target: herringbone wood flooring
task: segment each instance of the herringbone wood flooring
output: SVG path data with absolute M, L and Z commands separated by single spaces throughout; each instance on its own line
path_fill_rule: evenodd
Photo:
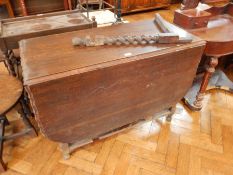
M 69 160 L 63 160 L 61 153 L 58 148 L 58 144 L 48 140 L 42 136 L 35 138 L 24 137 L 13 142 L 6 143 L 5 148 L 5 157 L 8 163 L 9 170 L 2 175 L 61 175 L 138 175 L 232 175 L 233 169 L 233 95 L 223 91 L 212 91 L 211 94 L 207 94 L 205 98 L 204 107 L 201 112 L 192 112 L 185 108 L 181 103 L 177 104 L 177 109 L 171 123 L 167 123 L 164 118 L 156 120 L 151 117 L 146 121 L 137 124 L 130 129 L 119 134 L 103 140 L 95 142 L 77 150 Z M 13 123 L 16 130 L 21 126 L 17 119 Z M 13 110 L 9 116 L 16 115 Z
M 212 91 L 211 94 L 207 94 L 205 98 L 204 107 L 201 112 L 191 112 L 181 103 L 177 104 L 177 109 L 171 123 L 167 123 L 164 118 L 155 121 L 151 116 L 147 121 L 137 124 L 132 128 L 112 137 L 92 143 L 77 150 L 69 160 L 63 160 L 57 144 L 41 136 L 34 138 L 24 137 L 12 142 L 6 143 L 4 152 L 8 165 L 9 170 L 2 175 L 98 175 L 180 175 L 233 175 L 233 95 L 223 91 Z M 20 127 L 20 123 L 16 120 L 13 127 L 16 131 Z M 14 110 L 9 116 L 15 115 Z M 148 17 L 153 14 L 147 12 Z M 232 76 L 232 69 L 229 71 Z M 131 16 L 127 16 L 128 20 Z
M 19 175 L 23 174 L 32 175 L 60 175 L 98 175 L 176 175 L 232 175 L 233 169 L 233 95 L 220 91 L 215 91 L 206 95 L 204 110 L 200 112 L 192 112 L 185 108 L 182 104 L 178 104 L 176 112 L 171 123 L 166 123 L 164 118 L 157 120 L 151 119 L 136 125 L 134 127 L 119 134 L 103 140 L 95 142 L 77 150 L 69 160 L 63 160 L 57 144 L 41 136 L 34 138 L 21 138 L 12 143 L 7 143 L 5 151 L 9 169 L 4 175 Z

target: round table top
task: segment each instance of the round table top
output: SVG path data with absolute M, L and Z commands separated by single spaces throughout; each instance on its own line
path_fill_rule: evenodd
M 22 94 L 23 90 L 23 86 L 21 82 L 21 81 L 14 77 L 6 74 L 0 74 L 0 114 L 5 114 L 3 113 L 8 112 L 9 109 L 14 106 L 14 104 L 18 101 Z
M 191 30 L 191 33 L 207 41 L 212 42 L 226 42 L 233 41 L 233 17 L 225 14 L 226 15 L 219 15 L 209 20 L 208 25 L 207 27 L 198 29 Z
M 206 41 L 207 41 L 205 52 L 206 55 L 213 56 L 221 56 L 231 54 L 233 53 L 233 17 L 227 14 L 223 14 L 225 15 L 219 15 L 212 17 L 208 23 L 207 27 L 198 29 L 194 29 L 190 30 L 191 33 L 197 36 Z

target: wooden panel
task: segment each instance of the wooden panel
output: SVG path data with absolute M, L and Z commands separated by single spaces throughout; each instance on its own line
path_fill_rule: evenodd
M 108 131 L 153 114 L 163 109 L 169 108 L 173 104 L 184 96 L 187 90 L 192 85 L 192 77 L 194 77 L 197 65 L 203 49 L 201 46 L 196 48 L 184 50 L 178 52 L 145 59 L 138 61 L 101 69 L 52 81 L 42 83 L 35 85 L 29 86 L 31 97 L 34 102 L 34 107 L 39 124 L 46 136 L 53 140 L 61 142 L 71 142 L 78 139 L 95 138 L 100 134 Z M 192 56 L 186 59 L 191 52 Z M 178 78 L 185 75 L 182 79 Z M 174 86 L 169 86 L 174 83 L 175 82 Z
M 97 64 L 101 64 L 101 67 L 105 67 L 109 64 L 119 64 L 113 61 L 122 60 L 119 62 L 128 62 L 132 60 L 142 59 L 147 55 L 146 57 L 151 57 L 155 55 L 153 52 L 157 51 L 157 54 L 166 52 L 166 48 L 170 47 L 175 50 L 175 44 L 161 44 L 142 46 L 134 46 L 122 47 L 112 46 L 90 47 L 84 48 L 74 47 L 71 42 L 73 37 L 83 37 L 87 35 L 93 36 L 92 34 L 110 36 L 118 36 L 124 33 L 125 35 L 142 34 L 153 34 L 160 31 L 153 21 L 149 20 L 136 23 L 125 24 L 102 28 L 89 29 L 76 32 L 65 33 L 61 35 L 43 37 L 26 40 L 20 42 L 22 62 L 22 65 L 24 69 L 23 74 L 25 83 L 30 83 L 41 81 L 45 79 L 57 77 L 66 76 L 64 72 L 74 70 L 73 74 L 76 74 L 75 70 L 78 69 L 83 72 L 89 71 L 98 68 Z M 190 35 L 188 33 L 181 29 L 170 24 L 169 26 L 175 31 L 184 36 Z M 193 45 L 192 44 L 180 45 L 180 48 L 188 48 Z M 194 37 L 194 41 L 200 41 L 199 39 Z M 111 50 L 111 54 L 109 54 L 109 50 Z M 128 53 L 131 57 L 127 56 Z M 59 62 L 56 60 L 59 59 Z

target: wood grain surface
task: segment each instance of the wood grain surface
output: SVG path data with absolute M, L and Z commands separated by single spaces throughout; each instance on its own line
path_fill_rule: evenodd
M 168 109 L 179 101 L 185 94 L 191 85 L 206 42 L 204 42 L 196 37 L 191 44 L 179 45 L 171 44 L 144 46 L 109 46 L 85 48 L 81 48 L 73 47 L 71 41 L 72 37 L 76 36 L 95 35 L 104 34 L 108 36 L 112 35 L 127 34 L 151 34 L 159 31 L 156 25 L 151 20 L 143 22 L 129 24 L 125 24 L 102 28 L 91 29 L 26 40 L 20 41 L 20 56 L 21 54 L 24 83 L 29 94 L 36 117 L 42 132 L 49 138 L 55 141 L 67 143 L 72 143 L 79 140 L 95 138 L 104 133 L 158 112 Z M 131 53 L 131 56 L 125 56 L 126 53 Z M 170 25 L 173 29 L 179 29 L 171 25 Z M 188 35 L 187 33 L 181 30 L 183 34 Z
M 118 64 L 122 62 L 128 62 L 133 60 L 142 59 L 145 57 L 150 57 L 156 54 L 162 54 L 170 51 L 172 52 L 178 49 L 190 48 L 192 44 L 179 45 L 173 44 L 160 44 L 145 46 L 106 46 L 82 48 L 78 47 L 73 47 L 72 42 L 72 37 L 84 37 L 88 35 L 91 36 L 99 35 L 110 36 L 146 34 L 154 34 L 161 31 L 159 29 L 152 20 L 144 21 L 136 23 L 117 25 L 109 27 L 92 29 L 75 32 L 68 32 L 60 35 L 48 36 L 20 41 L 20 54 L 22 58 L 22 65 L 24 69 L 23 74 L 25 83 L 33 83 L 33 79 L 46 79 L 49 77 L 56 77 L 58 73 L 62 74 L 62 73 L 78 69 L 82 72 L 86 72 L 87 68 L 88 70 L 99 68 L 99 63 L 106 65 L 102 63 L 111 64 Z M 170 24 L 169 25 L 173 31 L 182 36 L 191 35 L 183 30 Z M 193 37 L 195 43 L 204 44 L 199 38 Z

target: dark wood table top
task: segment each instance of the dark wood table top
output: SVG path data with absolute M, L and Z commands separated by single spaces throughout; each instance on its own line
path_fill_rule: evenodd
M 134 59 L 140 59 L 140 55 L 144 54 L 148 54 L 152 56 L 156 54 L 161 54 L 175 51 L 183 48 L 192 47 L 194 43 L 201 42 L 202 46 L 204 41 L 195 37 L 192 43 L 186 44 L 159 44 L 143 46 L 111 46 L 89 47 L 74 47 L 71 41 L 73 37 L 83 37 L 87 35 L 103 35 L 107 36 L 130 35 L 154 34 L 161 31 L 157 27 L 152 20 L 134 23 L 117 25 L 103 28 L 96 28 L 48 36 L 23 40 L 20 43 L 20 53 L 22 61 L 22 65 L 24 81 L 25 84 L 32 84 L 41 81 L 45 81 L 49 79 L 63 76 L 68 72 L 72 74 L 75 74 L 89 70 L 97 69 L 101 66 L 111 64 L 118 61 L 126 61 Z M 179 28 L 171 24 L 170 27 L 181 36 L 191 35 L 190 34 Z
M 67 11 L 48 13 L 44 14 L 27 16 L 23 17 L 6 19 L 0 21 L 0 48 L 4 53 L 8 50 L 17 49 L 18 47 L 18 41 L 24 39 L 37 37 L 73 31 L 89 28 L 96 27 L 97 23 L 92 21 L 76 10 Z
M 219 7 L 212 7 L 206 10 L 208 12 L 212 15 L 211 16 L 208 22 L 207 27 L 196 29 L 187 30 L 191 33 L 207 41 L 206 49 L 205 50 L 205 54 L 209 56 L 215 56 L 220 57 L 218 56 L 228 55 L 233 53 L 233 3 L 232 3 L 227 4 L 227 5 Z
M 202 28 L 198 29 L 190 30 L 190 32 L 199 37 L 207 41 L 208 42 L 229 42 L 233 41 L 233 17 L 229 15 L 225 14 L 226 15 L 220 15 L 216 16 L 213 18 L 208 22 L 208 26 L 206 28 Z M 232 49 L 233 51 L 233 48 Z

